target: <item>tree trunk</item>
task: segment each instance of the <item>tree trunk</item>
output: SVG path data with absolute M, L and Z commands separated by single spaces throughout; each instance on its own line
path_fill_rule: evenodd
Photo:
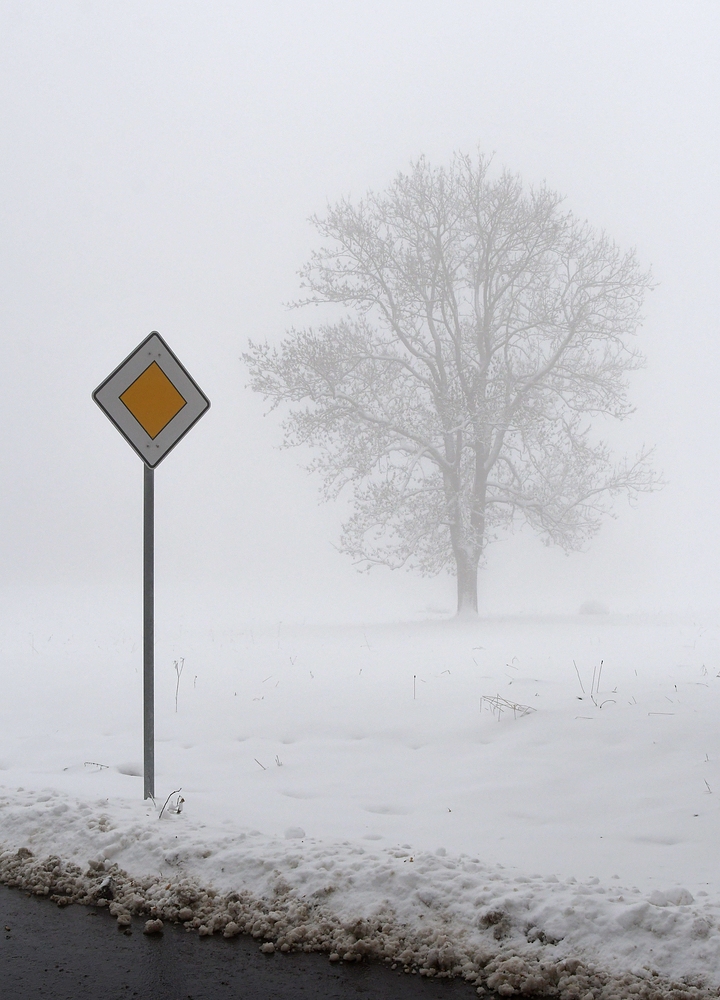
M 462 549 L 455 552 L 457 571 L 457 617 L 477 617 L 478 611 L 477 586 L 478 568 L 479 559 Z

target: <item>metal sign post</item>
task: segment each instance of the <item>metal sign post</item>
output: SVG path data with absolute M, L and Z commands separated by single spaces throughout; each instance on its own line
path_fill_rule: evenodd
M 155 795 L 154 785 L 154 469 L 144 464 L 143 517 L 143 708 L 144 738 L 144 800 Z
M 93 393 L 93 398 L 144 462 L 143 547 L 143 708 L 144 730 L 144 798 L 154 798 L 154 469 L 209 408 L 210 402 L 157 332 L 152 332 L 107 378 Z

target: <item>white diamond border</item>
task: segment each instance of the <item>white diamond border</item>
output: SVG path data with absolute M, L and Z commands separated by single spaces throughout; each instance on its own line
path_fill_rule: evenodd
M 149 468 L 155 468 L 160 462 L 210 407 L 210 401 L 195 382 L 157 331 L 153 331 L 103 382 L 92 394 L 93 398 Z M 154 438 L 150 437 L 119 397 L 151 365 L 154 360 L 186 401 L 185 405 Z

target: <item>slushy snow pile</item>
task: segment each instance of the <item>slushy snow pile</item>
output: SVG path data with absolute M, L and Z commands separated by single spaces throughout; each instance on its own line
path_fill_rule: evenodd
M 252 933 L 265 951 L 320 950 L 343 962 L 370 956 L 427 975 L 461 975 L 482 991 L 584 998 L 719 996 L 720 988 L 720 900 L 715 875 L 720 813 L 720 630 L 714 622 L 591 615 L 333 626 L 248 623 L 202 626 L 188 614 L 161 629 L 156 651 L 156 802 L 142 800 L 141 643 L 128 629 L 129 609 L 119 605 L 116 620 L 83 619 L 81 600 L 73 612 L 36 604 L 24 620 L 18 605 L 3 640 L 3 693 L 0 722 L 0 880 L 66 903 L 101 901 L 123 922 L 132 913 L 181 922 L 203 934 Z

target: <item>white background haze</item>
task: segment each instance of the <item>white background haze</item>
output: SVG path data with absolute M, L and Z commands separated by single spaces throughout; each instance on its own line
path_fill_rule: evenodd
M 91 583 L 101 591 L 140 584 L 142 468 L 138 459 L 92 402 L 89 393 L 153 328 L 161 332 L 213 402 L 211 411 L 161 466 L 156 476 L 158 594 L 175 584 L 188 600 L 218 583 L 242 617 L 276 620 L 416 615 L 428 607 L 453 609 L 453 579 L 424 580 L 379 569 L 366 578 L 333 549 L 342 509 L 318 504 L 317 484 L 299 468 L 300 453 L 277 450 L 279 422 L 248 389 L 240 355 L 249 338 L 277 340 L 288 326 L 313 320 L 283 306 L 299 293 L 296 272 L 315 244 L 307 217 L 340 197 L 382 188 L 420 154 L 445 165 L 455 149 L 490 153 L 530 183 L 546 182 L 567 196 L 566 205 L 651 265 L 658 286 L 647 301 L 639 345 L 649 360 L 630 391 L 638 413 L 612 435 L 622 450 L 653 442 L 668 486 L 631 509 L 623 500 L 587 553 L 566 557 L 525 533 L 493 546 L 480 585 L 481 610 L 573 612 L 588 598 L 621 612 L 717 608 L 720 579 L 717 535 L 720 198 L 717 181 L 720 13 L 713 2 L 571 2 L 335 3 L 42 2 L 8 0 L 0 8 L 2 337 L 0 567 L 3 584 Z

